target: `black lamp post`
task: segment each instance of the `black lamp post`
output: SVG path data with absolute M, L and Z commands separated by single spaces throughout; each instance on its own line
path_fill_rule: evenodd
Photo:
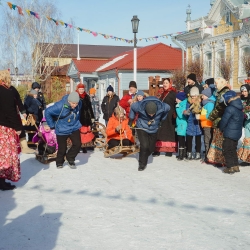
M 132 30 L 134 34 L 134 81 L 136 81 L 137 65 L 137 48 L 136 50 L 137 42 L 136 33 L 138 33 L 139 21 L 140 21 L 137 16 L 138 15 L 134 15 L 132 19 L 131 20 L 132 26 Z

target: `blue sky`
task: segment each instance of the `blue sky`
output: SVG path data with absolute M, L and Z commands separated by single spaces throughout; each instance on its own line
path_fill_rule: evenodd
M 164 35 L 184 31 L 186 30 L 186 9 L 190 3 L 192 12 L 191 19 L 196 19 L 207 15 L 210 9 L 210 0 L 201 0 L 203 1 L 194 0 L 119 0 L 48 0 L 53 2 L 56 6 L 61 15 L 51 17 L 57 20 L 61 20 L 69 24 L 72 19 L 76 27 L 84 28 L 89 30 L 130 40 L 134 38 L 131 22 L 133 15 L 137 15 L 140 20 L 137 39 Z M 121 46 L 132 45 L 125 42 L 115 40 L 110 38 L 106 39 L 100 35 L 96 37 L 84 31 L 80 32 L 80 44 L 107 45 L 114 45 Z M 171 39 L 159 38 L 158 40 L 148 41 L 144 40 L 138 41 L 138 46 L 144 46 L 154 44 L 160 42 L 168 44 L 172 43 Z M 27 4 L 36 2 L 36 0 L 12 0 L 11 3 L 23 7 L 25 1 Z M 2 4 L 1 8 L 9 9 L 5 0 L 0 0 Z M 39 10 L 34 7 L 33 11 L 43 15 Z M 77 32 L 75 32 L 75 42 L 77 42 Z M 63 28 L 60 24 L 57 28 Z M 3 21 L 0 18 L 0 23 Z M 24 9 L 25 16 L 26 14 Z
M 190 3 L 192 11 L 191 18 L 194 19 L 207 15 L 210 9 L 210 0 L 205 0 L 201 1 L 195 0 L 139 0 L 128 0 L 124 1 L 110 0 L 91 0 L 87 1 L 75 0 L 55 0 L 55 2 L 62 15 L 61 18 L 64 22 L 68 22 L 70 18 L 73 19 L 76 26 L 94 31 L 127 39 L 133 39 L 131 20 L 133 15 L 137 15 L 140 20 L 137 38 L 144 38 L 178 32 L 186 30 L 185 19 L 186 21 L 186 8 Z M 115 45 L 119 46 L 128 45 L 127 43 L 110 39 L 106 39 L 99 35 L 96 37 L 83 31 L 84 32 L 80 32 L 80 43 L 83 44 L 106 45 Z M 138 42 L 138 46 L 144 46 L 160 42 L 170 44 L 172 40 L 164 38 L 160 38 L 156 41 L 150 41 L 146 42 L 145 40 Z

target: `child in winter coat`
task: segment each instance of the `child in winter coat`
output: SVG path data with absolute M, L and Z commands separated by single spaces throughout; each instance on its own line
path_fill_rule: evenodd
M 212 141 L 213 129 L 212 127 L 213 123 L 208 118 L 210 114 L 214 108 L 215 103 L 216 99 L 214 95 L 213 97 L 213 93 L 214 89 L 208 87 L 202 91 L 202 105 L 203 105 L 200 118 L 201 124 L 202 129 L 203 127 L 204 134 L 205 154 L 204 162 L 207 162 L 207 157 L 208 151 L 210 147 Z
M 47 123 L 44 117 L 41 122 L 39 127 L 39 131 L 35 134 L 32 140 L 33 143 L 37 143 L 38 141 L 38 154 L 41 155 L 53 154 L 58 150 L 58 146 L 56 136 L 55 131 L 51 129 L 50 128 Z
M 222 171 L 225 173 L 232 174 L 236 172 L 240 172 L 238 164 L 237 149 L 238 140 L 241 138 L 242 132 L 242 126 L 244 119 L 244 113 L 242 112 L 243 106 L 241 102 L 240 97 L 235 95 L 237 94 L 233 91 L 227 91 L 223 96 L 225 105 L 227 106 L 221 119 L 219 126 L 220 131 L 223 133 L 223 141 L 222 148 L 223 154 L 225 158 L 227 168 Z
M 201 111 L 201 100 L 198 87 L 193 86 L 190 91 L 190 95 L 188 98 L 186 109 L 183 113 L 187 116 L 187 128 L 186 132 L 187 148 L 187 159 L 190 160 L 192 159 L 199 160 L 201 159 L 201 137 L 202 133 L 199 118 Z M 192 144 L 193 136 L 195 137 L 195 141 L 196 147 L 195 146 L 196 152 L 192 158 Z
M 187 100 L 185 92 L 179 92 L 176 96 L 176 103 L 177 101 L 176 110 L 176 115 L 177 113 L 176 122 L 176 132 L 178 137 L 179 147 L 179 155 L 178 160 L 183 160 L 185 156 L 185 142 L 187 126 L 187 118 L 183 113 L 186 109 L 187 104 Z

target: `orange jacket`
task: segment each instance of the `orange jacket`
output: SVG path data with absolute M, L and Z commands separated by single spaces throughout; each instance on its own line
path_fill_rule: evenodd
M 107 143 L 110 139 L 114 139 L 119 140 L 122 138 L 123 139 L 128 139 L 132 142 L 134 142 L 134 140 L 131 129 L 130 128 L 128 125 L 128 119 L 124 119 L 121 123 L 122 127 L 121 132 L 121 138 L 120 136 L 120 132 L 118 132 L 116 131 L 116 127 L 120 124 L 118 119 L 113 115 L 109 118 L 108 124 L 106 129 L 107 139 Z
M 206 118 L 207 114 L 207 110 L 203 108 L 204 109 L 202 109 L 200 117 L 201 125 L 202 128 L 207 127 L 212 127 L 213 124 L 214 123 Z

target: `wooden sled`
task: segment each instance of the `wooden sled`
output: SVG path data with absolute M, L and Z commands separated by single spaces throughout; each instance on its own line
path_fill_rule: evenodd
M 55 160 L 56 160 L 57 155 L 55 152 L 54 154 L 44 155 L 40 155 L 36 154 L 36 160 L 37 160 L 42 163 L 45 164 L 47 164 Z
M 127 156 L 138 153 L 140 150 L 139 146 L 137 145 L 134 145 L 130 146 L 118 146 L 110 149 L 106 149 L 106 151 L 104 153 L 104 157 L 106 158 L 111 157 L 115 159 L 121 159 Z M 118 156 L 120 153 L 121 155 L 122 156 Z M 117 157 L 116 156 L 117 154 Z

